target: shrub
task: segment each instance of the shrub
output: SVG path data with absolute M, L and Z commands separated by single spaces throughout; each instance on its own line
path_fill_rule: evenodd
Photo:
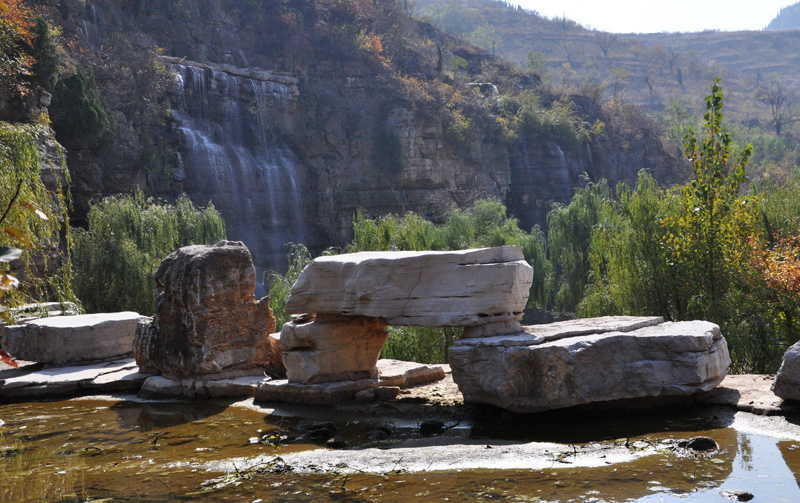
M 94 149 L 99 149 L 110 146 L 114 135 L 114 127 L 107 102 L 100 93 L 95 82 L 94 70 L 90 68 L 85 72 L 78 68 L 75 74 L 59 81 L 53 105 L 53 125 L 59 137 L 69 146 L 88 147 Z
M 146 315 L 154 314 L 154 274 L 163 259 L 179 247 L 195 244 L 211 244 L 225 238 L 225 225 L 217 210 L 210 204 L 205 210 L 197 209 L 185 195 L 172 204 L 145 198 L 140 190 L 132 194 L 111 196 L 92 206 L 88 215 L 88 229 L 76 229 L 73 234 L 75 244 L 74 263 L 76 292 L 88 312 L 109 312 L 131 310 Z

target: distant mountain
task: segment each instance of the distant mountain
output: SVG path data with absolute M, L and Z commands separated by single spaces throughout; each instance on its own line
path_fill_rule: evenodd
M 800 28 L 800 2 L 781 9 L 777 16 L 772 20 L 766 28 L 768 30 L 783 30 L 796 29 Z

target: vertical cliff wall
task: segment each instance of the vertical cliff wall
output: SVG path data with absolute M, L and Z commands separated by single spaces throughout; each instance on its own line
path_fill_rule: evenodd
M 258 268 L 281 268 L 286 241 L 304 242 L 317 250 L 348 241 L 353 212 L 359 207 L 374 215 L 412 211 L 439 222 L 451 206 L 467 207 L 478 198 L 498 197 L 526 227 L 542 223 L 553 201 L 568 202 L 574 190 L 589 178 L 633 179 L 640 168 L 651 168 L 659 179 L 672 181 L 680 177 L 680 163 L 666 154 L 654 134 L 641 132 L 629 141 L 610 131 L 580 146 L 570 145 L 550 134 L 522 134 L 512 142 L 503 135 L 483 96 L 464 88 L 459 102 L 450 101 L 447 93 L 435 93 L 436 86 L 455 86 L 446 69 L 453 54 L 443 50 L 442 36 L 431 27 L 399 17 L 381 40 L 394 46 L 381 53 L 370 34 L 375 27 L 362 24 L 345 36 L 330 27 L 335 21 L 345 23 L 313 2 L 265 3 L 263 9 L 281 8 L 259 22 L 248 16 L 243 3 L 226 0 L 168 0 L 164 2 L 41 0 L 64 30 L 65 35 L 97 56 L 114 40 L 134 41 L 138 51 L 159 49 L 176 85 L 170 94 L 172 118 L 163 125 L 141 124 L 119 112 L 118 139 L 108 152 L 73 151 L 68 154 L 79 215 L 87 199 L 143 185 L 151 194 L 171 195 L 185 190 L 198 205 L 212 201 L 226 220 L 229 238 L 247 242 Z M 137 166 L 142 134 L 154 135 L 177 152 L 176 166 L 167 183 Z M 597 119 L 612 125 L 614 120 L 586 97 L 571 97 L 589 125 Z M 494 59 L 478 54 L 474 66 L 485 69 Z M 507 86 L 523 86 L 523 81 L 508 80 Z M 454 132 L 455 121 L 470 125 Z

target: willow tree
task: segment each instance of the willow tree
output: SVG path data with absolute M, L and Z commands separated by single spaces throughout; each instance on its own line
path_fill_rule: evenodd
M 91 207 L 88 216 L 88 229 L 75 229 L 74 234 L 75 248 L 74 259 L 76 291 L 88 312 L 105 312 L 130 310 L 152 316 L 155 308 L 155 271 L 165 257 L 180 247 L 192 244 L 212 244 L 225 237 L 225 224 L 217 210 L 211 204 L 205 209 L 197 209 L 186 196 L 182 196 L 173 204 L 144 197 L 140 190 L 132 194 L 111 196 Z
M 69 182 L 68 173 L 65 168 L 58 144 L 53 142 L 56 147 L 55 161 L 40 158 L 39 145 L 46 139 L 52 140 L 52 133 L 43 125 L 12 124 L 0 122 L 0 211 L 2 215 L 2 231 L 0 235 L 0 247 L 19 250 L 14 259 L 0 261 L 0 270 L 5 277 L 15 273 L 14 280 L 4 281 L 4 285 L 13 283 L 20 288 L 3 288 L 3 304 L 12 307 L 49 297 L 64 301 L 73 300 L 69 262 L 71 242 L 68 238 L 63 245 L 59 241 L 62 230 L 69 231 L 68 209 L 69 203 L 68 192 L 63 189 Z M 10 273 L 12 265 L 18 272 Z

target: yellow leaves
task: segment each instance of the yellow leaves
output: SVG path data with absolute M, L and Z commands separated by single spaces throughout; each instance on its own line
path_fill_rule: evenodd
M 5 273 L 0 273 L 0 291 L 9 291 L 19 286 L 19 280 L 9 274 Z
M 33 243 L 29 237 L 21 230 L 15 227 L 7 227 L 2 229 L 2 231 L 16 239 L 18 241 L 30 248 L 34 247 Z

